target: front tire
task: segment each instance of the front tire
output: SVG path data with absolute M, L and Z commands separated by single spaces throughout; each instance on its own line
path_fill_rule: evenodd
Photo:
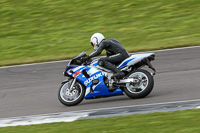
M 58 92 L 58 98 L 61 103 L 67 106 L 74 106 L 80 103 L 84 98 L 85 92 L 85 88 L 81 83 L 76 81 L 74 85 L 72 90 L 70 91 L 69 89 L 72 82 L 72 78 L 70 81 L 68 81 L 61 85 L 61 86 Z
M 139 82 L 137 83 L 126 83 L 125 86 L 127 86 L 123 88 L 125 93 L 128 97 L 133 98 L 131 99 L 143 98 L 150 94 L 150 93 L 152 90 L 154 85 L 154 81 L 153 76 L 147 71 L 142 69 L 138 69 L 134 71 L 133 71 L 124 78 L 133 78 L 138 79 Z

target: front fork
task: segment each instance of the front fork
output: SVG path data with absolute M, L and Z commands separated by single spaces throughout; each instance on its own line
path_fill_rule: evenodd
M 75 78 L 77 77 L 73 78 L 73 80 L 71 83 L 69 90 L 71 92 L 73 89 L 74 84 L 75 84 L 77 79 Z M 61 83 L 64 84 L 70 81 L 71 79 L 72 81 L 72 78 L 70 78 L 66 80 Z
M 72 82 L 69 89 L 70 93 L 73 89 L 73 87 L 76 81 L 76 77 L 75 77 Z

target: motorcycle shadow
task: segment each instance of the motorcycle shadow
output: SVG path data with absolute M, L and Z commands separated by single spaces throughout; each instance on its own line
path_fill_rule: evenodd
M 86 105 L 93 104 L 110 103 L 114 102 L 127 101 L 134 100 L 132 99 L 131 99 L 124 95 L 120 96 L 110 97 L 105 97 L 90 99 L 86 99 L 79 105 Z
M 104 97 L 93 99 L 86 99 L 81 103 L 77 106 L 93 105 L 92 104 L 95 106 L 97 106 L 101 104 L 108 105 L 109 105 L 109 104 L 113 106 L 114 105 L 122 104 L 120 105 L 124 106 L 122 105 L 127 105 L 127 103 L 131 104 L 140 102 L 149 101 L 149 99 L 153 99 L 151 98 L 155 96 L 153 95 L 149 95 L 144 98 L 134 99 L 132 99 L 128 97 L 125 95 L 119 95 L 121 96 L 108 97 Z

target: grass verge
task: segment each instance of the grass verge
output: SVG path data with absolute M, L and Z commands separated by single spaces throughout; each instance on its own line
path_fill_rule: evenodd
M 115 117 L 105 118 L 91 119 L 79 120 L 74 122 L 64 123 L 56 123 L 36 125 L 11 127 L 1 128 L 0 127 L 0 132 L 3 133 L 59 133 L 95 133 L 131 133 L 135 132 L 140 133 L 199 133 L 200 129 L 200 122 L 199 124 L 200 118 L 200 109 L 197 109 L 193 110 L 189 110 L 170 112 L 166 112 L 146 114 L 141 114 L 126 116 Z
M 89 42 L 91 35 L 95 32 L 101 32 L 108 38 L 113 37 L 119 40 L 128 51 L 132 52 L 159 49 L 178 47 L 200 45 L 200 28 L 199 24 L 200 4 L 199 0 L 168 0 L 164 1 L 150 0 L 125 0 L 111 0 L 107 1 L 81 0 L 28 0 L 0 0 L 0 66 L 18 64 L 56 60 L 67 59 L 73 57 L 82 51 L 86 51 L 88 53 L 94 51 Z

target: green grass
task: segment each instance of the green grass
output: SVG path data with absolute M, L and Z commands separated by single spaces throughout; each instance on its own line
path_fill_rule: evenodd
M 157 113 L 145 114 L 141 114 L 126 116 L 115 117 L 105 118 L 91 119 L 79 120 L 74 122 L 64 123 L 56 123 L 36 125 L 24 126 L 10 127 L 0 128 L 0 132 L 3 133 L 200 133 L 200 112 L 199 108 L 194 110 L 190 110 L 171 112 Z
M 92 34 L 96 32 L 101 32 L 108 38 L 113 37 L 119 40 L 128 51 L 132 52 L 168 48 L 177 47 L 199 45 L 200 43 L 200 28 L 199 24 L 200 20 L 200 4 L 199 0 L 165 0 L 160 1 L 156 0 L 110 0 L 106 1 L 88 0 L 7 0 L 0 0 L 0 66 L 25 63 L 65 59 L 73 57 L 82 51 L 86 51 L 88 53 L 94 51 L 89 42 Z

